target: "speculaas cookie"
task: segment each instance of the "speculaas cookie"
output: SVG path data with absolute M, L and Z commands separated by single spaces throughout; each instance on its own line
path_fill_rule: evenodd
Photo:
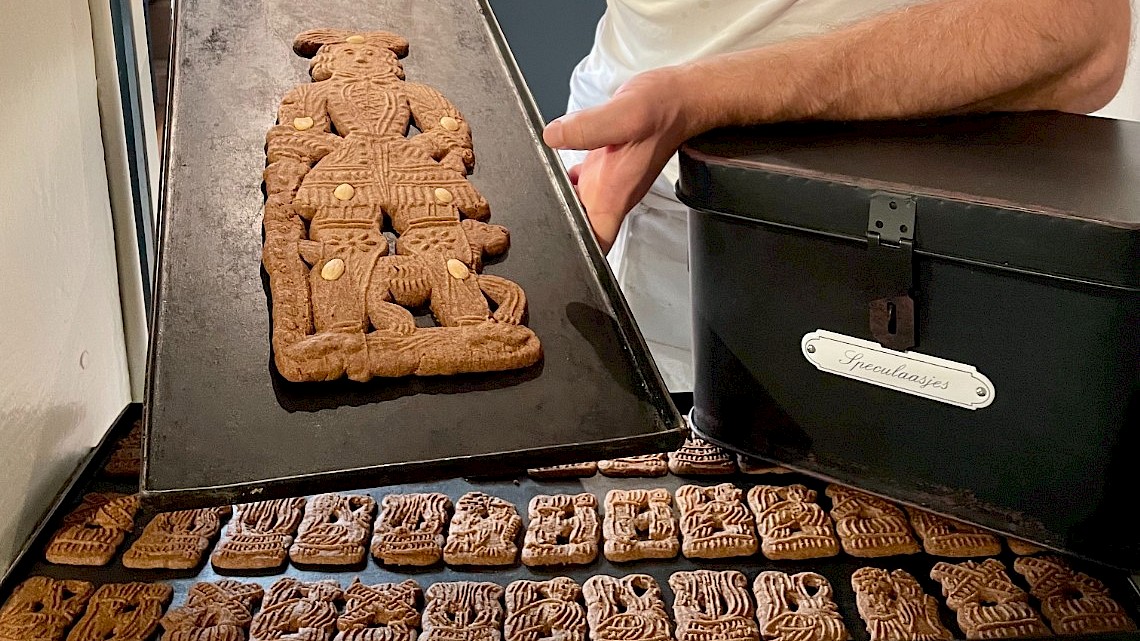
M 652 489 L 610 490 L 605 497 L 605 513 L 603 521 L 604 555 L 610 561 L 621 562 L 645 559 L 670 559 L 676 556 L 680 548 L 677 522 L 673 511 L 671 494 L 665 488 Z
M 442 582 L 431 585 L 426 592 L 426 604 L 422 619 L 422 631 L 418 641 L 501 641 L 500 627 L 503 621 L 503 608 L 501 602 L 503 595 L 503 588 L 493 583 L 485 582 Z
M 532 468 L 527 470 L 528 476 L 537 480 L 565 479 L 574 478 L 585 478 L 593 476 L 597 473 L 598 467 L 597 462 L 586 462 L 569 464 L 538 468 Z
M 1030 593 L 1039 600 L 1042 613 L 1055 633 L 1059 635 L 1082 635 L 1113 632 L 1135 631 L 1137 627 L 1121 605 L 1113 599 L 1107 586 L 1101 581 L 1085 573 L 1076 571 L 1061 557 L 1053 555 L 1023 557 L 1014 561 L 1014 569 L 1025 578 L 1030 587 Z
M 823 508 L 817 503 L 817 493 L 803 485 L 796 484 L 788 486 L 757 485 L 749 490 L 747 496 L 749 505 L 756 519 L 757 528 L 761 541 L 761 551 L 767 558 L 775 560 L 817 558 L 835 556 L 839 551 L 839 544 L 834 534 L 831 522 Z
M 764 571 L 757 576 L 752 586 L 757 605 L 757 619 L 762 637 L 771 641 L 846 641 L 850 636 L 835 602 L 831 585 L 823 576 L 813 572 L 803 572 L 792 575 L 777 571 Z
M 334 641 L 415 641 L 420 623 L 419 604 L 422 598 L 421 589 L 415 581 L 408 580 L 398 583 L 367 585 L 356 579 L 345 592 L 346 606 L 337 621 L 338 633 Z
M 523 564 L 530 566 L 559 565 L 578 565 L 591 563 L 597 557 L 600 526 L 597 511 L 597 498 L 591 493 L 582 493 L 575 495 L 539 495 L 532 498 L 528 507 L 529 524 L 524 537 L 524 543 L 521 556 Z
M 787 468 L 770 462 L 741 455 L 737 455 L 737 464 L 739 469 L 742 473 L 751 475 L 774 474 L 784 474 L 793 473 L 793 470 Z
M 195 509 L 158 513 L 144 529 L 140 536 L 123 555 L 122 562 L 125 567 L 136 569 L 190 569 L 198 566 L 213 539 L 221 529 L 221 521 L 230 515 L 231 507 L 223 507 Z
M 226 527 L 222 537 L 210 558 L 214 568 L 232 570 L 253 570 L 277 568 L 285 563 L 293 537 L 302 519 L 305 502 L 303 497 L 255 502 L 236 506 L 235 514 Z
M 667 454 L 660 453 L 597 461 L 598 470 L 603 476 L 620 478 L 639 477 L 656 477 L 665 476 L 668 472 Z
M 653 577 L 643 574 L 632 574 L 619 578 L 606 575 L 595 575 L 584 582 L 582 590 L 586 603 L 590 640 L 595 641 L 671 641 L 670 623 L 663 599 L 661 588 Z
M 443 553 L 444 561 L 450 565 L 509 565 L 514 563 L 518 554 L 517 537 L 522 525 L 522 520 L 513 504 L 506 500 L 479 492 L 468 492 L 457 501 L 455 515 L 452 519 Z
M 134 421 L 128 433 L 116 443 L 103 469 L 103 473 L 108 476 L 117 478 L 136 477 L 141 473 L 142 421 L 141 417 Z
M 371 544 L 372 555 L 382 563 L 400 566 L 428 566 L 440 561 L 445 540 L 445 530 L 452 505 L 450 499 L 442 493 L 387 494 L 381 501 L 381 512 Z
M 744 504 L 744 492 L 731 483 L 723 483 L 715 486 L 704 487 L 693 485 L 681 486 L 676 492 L 676 499 L 680 514 L 679 522 L 682 541 L 682 553 L 689 558 L 722 558 L 752 555 L 758 550 L 758 543 L 753 515 Z
M 688 436 L 679 450 L 668 453 L 668 468 L 671 473 L 682 476 L 704 476 L 727 475 L 735 473 L 736 467 L 734 456 L 725 450 L 704 440 L 694 436 Z
M 198 582 L 190 588 L 185 604 L 167 612 L 160 622 L 164 632 L 161 641 L 244 641 L 252 619 L 252 611 L 264 594 L 262 587 L 257 584 L 228 580 L 213 582 Z
M 995 556 L 1001 553 L 1001 538 L 986 531 L 968 524 L 908 506 L 907 511 L 910 516 L 910 522 L 915 532 L 921 540 L 926 553 L 934 556 L 953 557 L 972 557 Z
M 953 635 L 940 620 L 938 600 L 925 592 L 913 576 L 902 570 L 889 571 L 873 567 L 863 567 L 853 573 L 851 583 L 856 595 L 856 602 L 859 613 L 866 625 L 872 641 L 936 641 L 953 639 Z
M 1028 594 L 1013 584 L 1000 561 L 990 558 L 983 561 L 968 561 L 957 563 L 940 562 L 934 565 L 930 574 L 931 578 L 940 583 L 948 606 L 955 611 L 958 624 L 968 639 L 987 639 L 1021 637 L 1048 636 L 1050 632 L 1034 609 L 1029 605 Z
M 545 639 L 564 641 L 585 641 L 587 626 L 585 610 L 579 602 L 582 590 L 573 580 L 566 577 L 559 577 L 545 581 L 533 581 L 525 580 L 515 581 L 507 586 L 505 597 L 506 605 L 506 617 L 504 623 L 504 641 L 541 641 Z
M 920 549 L 911 532 L 907 517 L 901 508 L 886 500 L 848 487 L 832 484 L 827 487 L 825 493 L 832 501 L 831 518 L 835 521 L 837 533 L 844 551 L 854 557 L 868 558 L 917 553 Z
M 364 561 L 376 506 L 375 500 L 367 495 L 346 495 L 329 493 L 315 496 L 309 500 L 295 540 L 289 550 L 290 559 L 295 563 L 318 565 L 353 565 Z
M 261 608 L 251 623 L 249 641 L 274 641 L 280 639 L 303 639 L 307 641 L 331 641 L 336 626 L 338 614 L 337 602 L 343 598 L 343 591 L 335 580 L 325 580 L 306 583 L 290 577 L 277 580 L 267 591 Z
M 45 550 L 45 559 L 51 563 L 65 565 L 100 566 L 108 564 L 127 534 L 134 528 L 134 518 L 140 506 L 138 496 L 112 493 L 89 493 L 83 497 L 81 505 L 64 518 L 60 527 L 51 538 Z
M 673 609 L 676 623 L 675 640 L 680 641 L 759 641 L 760 637 L 747 577 L 739 571 L 698 570 L 687 572 L 676 572 L 669 577 L 669 584 L 675 595 Z
M 1021 556 L 1029 556 L 1041 553 L 1046 551 L 1046 549 L 1021 539 L 1007 537 L 1006 542 L 1011 552 L 1016 555 Z
M 0 641 L 63 641 L 66 632 L 81 614 L 95 589 L 89 582 L 71 580 L 58 580 L 40 576 L 36 576 L 27 579 L 15 588 L 0 610 Z
M 66 641 L 147 641 L 156 630 L 164 609 L 172 598 L 173 589 L 166 584 L 133 582 L 135 583 L 106 584 L 98 588 L 89 600 L 85 613 L 68 635 Z
M 488 204 L 466 177 L 474 165 L 470 127 L 456 107 L 434 88 L 404 80 L 400 59 L 408 53 L 408 42 L 396 34 L 318 29 L 300 33 L 293 42 L 296 53 L 313 59 L 309 72 L 314 82 L 293 88 L 281 102 L 276 125 L 268 131 L 263 258 L 272 294 L 273 351 L 278 371 L 290 381 L 323 381 L 346 376 L 353 379 L 511 370 L 528 366 L 541 359 L 541 342 L 524 324 L 526 293 L 511 280 L 481 273 L 484 257 L 503 254 L 510 244 L 507 229 L 484 222 L 491 216 Z M 437 327 L 418 327 L 410 309 L 430 308 Z M 386 220 L 397 235 L 398 250 L 392 255 L 383 231 Z M 418 132 L 408 138 L 409 125 L 414 122 Z M 376 105 L 398 105 L 399 109 L 376 109 Z

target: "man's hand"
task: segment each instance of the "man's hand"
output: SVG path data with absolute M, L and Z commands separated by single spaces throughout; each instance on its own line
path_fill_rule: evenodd
M 550 123 L 543 132 L 544 141 L 553 148 L 591 150 L 583 163 L 569 170 L 602 250 L 608 252 L 627 213 L 641 200 L 676 149 L 684 140 L 698 132 L 691 111 L 700 101 L 685 95 L 678 86 L 673 67 L 644 73 L 633 78 L 619 90 L 611 101 L 597 107 L 565 116 Z

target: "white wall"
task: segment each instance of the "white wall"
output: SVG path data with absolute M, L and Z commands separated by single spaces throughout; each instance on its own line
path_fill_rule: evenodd
M 0 0 L 0 104 L 4 104 L 5 122 L 0 131 L 0 263 L 5 267 L 0 289 L 0 491 L 0 567 L 1 575 L 57 492 L 130 399 L 130 393 L 104 152 L 101 139 L 91 21 L 87 0 Z

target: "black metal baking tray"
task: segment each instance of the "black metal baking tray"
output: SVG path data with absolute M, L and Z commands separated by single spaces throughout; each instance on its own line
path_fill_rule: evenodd
M 682 425 L 556 158 L 540 141 L 541 120 L 487 4 L 477 0 L 287 1 L 179 0 L 176 6 L 155 321 L 151 338 L 143 495 L 149 503 L 171 507 L 448 476 L 668 448 L 680 441 Z M 286 382 L 270 364 L 268 288 L 260 262 L 264 137 L 287 90 L 308 80 L 307 61 L 291 52 L 295 34 L 316 27 L 393 31 L 411 41 L 411 53 L 404 61 L 408 79 L 435 86 L 458 106 L 472 126 L 477 163 L 471 180 L 492 205 L 492 221 L 509 227 L 513 241 L 508 258 L 486 270 L 519 282 L 529 298 L 529 325 L 544 342 L 542 363 L 518 372 L 450 377 L 297 384 Z
M 135 529 L 120 548 L 118 557 L 105 569 L 50 565 L 42 561 L 42 549 L 54 528 L 49 528 L 31 549 L 31 553 L 12 574 L 7 585 L 0 585 L 0 604 L 13 587 L 27 577 L 37 575 L 85 580 L 94 582 L 161 581 L 174 587 L 173 608 L 183 603 L 188 590 L 195 582 L 234 578 L 267 587 L 285 575 L 307 581 L 332 578 L 346 588 L 356 576 L 366 583 L 398 582 L 411 577 L 423 588 L 440 581 L 490 581 L 503 586 L 520 579 L 541 580 L 568 575 L 580 584 L 592 575 L 605 574 L 619 576 L 641 572 L 655 577 L 664 591 L 667 610 L 672 613 L 673 596 L 666 580 L 673 572 L 700 569 L 732 569 L 744 572 L 751 581 L 762 570 L 776 570 L 787 572 L 814 571 L 826 576 L 834 590 L 836 602 L 854 641 L 866 641 L 870 638 L 857 610 L 849 576 L 859 567 L 870 566 L 905 570 L 917 578 L 925 591 L 939 599 L 941 620 L 959 638 L 963 638 L 952 611 L 946 607 L 939 585 L 928 577 L 931 567 L 941 559 L 923 554 L 875 559 L 857 559 L 841 553 L 838 557 L 800 561 L 770 561 L 759 555 L 718 560 L 693 560 L 680 556 L 672 560 L 611 563 L 602 556 L 589 565 L 560 568 L 529 568 L 520 564 L 502 568 L 453 568 L 440 564 L 425 568 L 396 569 L 381 566 L 371 557 L 360 566 L 328 570 L 302 569 L 291 564 L 282 570 L 258 573 L 218 573 L 205 560 L 202 567 L 190 571 L 132 570 L 122 566 L 120 556 L 137 537 L 154 512 L 146 508 L 137 516 Z M 797 474 L 737 475 L 718 477 L 608 478 L 597 474 L 591 478 L 556 481 L 537 481 L 526 477 L 463 479 L 397 485 L 354 492 L 371 495 L 379 503 L 386 494 L 410 492 L 445 492 L 453 501 L 466 492 L 478 490 L 512 501 L 526 522 L 526 507 L 531 497 L 540 494 L 594 493 L 601 508 L 605 494 L 611 489 L 668 488 L 671 492 L 685 484 L 710 485 L 729 481 L 744 489 L 757 484 L 787 485 L 800 482 L 819 491 L 824 509 L 831 509 L 821 481 Z M 1118 571 L 1073 560 L 1073 566 L 1107 582 L 1115 598 L 1140 622 L 1140 592 L 1128 576 Z M 130 492 L 134 486 L 97 476 L 91 484 L 81 485 L 65 505 L 71 508 L 87 490 Z M 1028 586 L 1011 567 L 1015 557 L 1007 549 L 999 557 L 1013 581 L 1026 590 Z M 1140 632 L 1100 637 L 1140 641 Z M 1039 612 L 1038 602 L 1031 602 Z

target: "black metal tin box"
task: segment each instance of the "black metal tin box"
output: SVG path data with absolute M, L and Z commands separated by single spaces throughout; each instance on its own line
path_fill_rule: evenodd
M 1140 124 L 1057 113 L 1035 113 L 896 123 L 790 125 L 712 132 L 683 147 L 678 195 L 689 205 L 696 372 L 694 428 L 721 445 L 1131 571 L 1140 568 L 1140 537 L 1130 525 L 1140 490 L 1140 216 Z

